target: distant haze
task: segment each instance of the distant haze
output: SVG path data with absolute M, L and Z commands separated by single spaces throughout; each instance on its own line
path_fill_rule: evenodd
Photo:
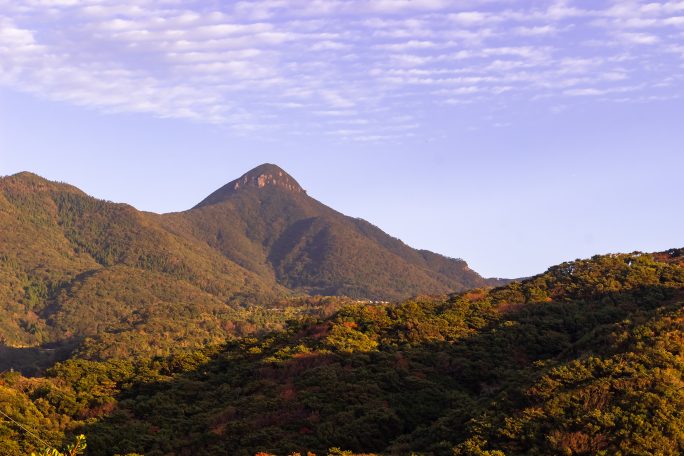
M 0 175 L 29 170 L 53 180 L 66 181 L 99 198 L 131 203 L 143 211 L 166 212 L 190 209 L 210 193 L 260 163 L 276 163 L 293 176 L 312 197 L 351 216 L 362 217 L 411 245 L 462 259 L 484 276 L 516 277 L 534 274 L 562 261 L 614 251 L 655 251 L 684 246 L 684 149 L 684 3 L 677 1 L 444 1 L 440 0 L 188 2 L 90 0 L 86 2 L 0 0 Z

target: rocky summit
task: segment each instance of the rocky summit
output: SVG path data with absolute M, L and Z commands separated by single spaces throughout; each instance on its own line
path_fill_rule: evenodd
M 292 176 L 276 165 L 272 164 L 263 164 L 245 173 L 239 178 L 232 181 L 215 191 L 202 201 L 195 208 L 218 203 L 222 201 L 234 192 L 251 188 L 255 188 L 260 189 L 269 186 L 277 187 L 284 190 L 295 193 L 307 193 Z

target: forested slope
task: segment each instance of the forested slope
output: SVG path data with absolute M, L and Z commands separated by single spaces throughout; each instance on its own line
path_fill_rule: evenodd
M 267 302 L 286 294 L 286 290 L 232 262 L 202 242 L 177 236 L 162 227 L 153 215 L 140 212 L 127 205 L 97 200 L 68 185 L 50 182 L 28 172 L 0 179 L 0 343 L 17 349 L 57 343 L 68 344 L 88 336 L 118 337 L 122 342 L 120 349 L 140 354 L 164 354 L 182 338 L 184 344 L 202 344 L 223 339 L 231 333 L 221 328 L 222 323 L 244 319 L 236 315 L 240 309 L 252 304 Z M 125 339 L 136 339 L 125 345 Z
M 187 237 L 192 236 L 204 241 L 240 265 L 265 277 L 271 277 L 288 288 L 310 294 L 339 295 L 378 300 L 404 299 L 420 293 L 444 293 L 500 283 L 486 280 L 468 268 L 465 261 L 411 248 L 366 221 L 345 216 L 309 196 L 294 178 L 275 165 L 265 164 L 254 169 L 216 191 L 191 210 L 162 216 L 167 227 Z
M 684 257 L 682 249 L 656 254 L 626 254 L 602 256 L 556 265 L 543 274 L 493 290 L 479 289 L 443 298 L 416 298 L 397 305 L 349 304 L 330 317 L 293 320 L 285 329 L 257 338 L 242 338 L 224 345 L 169 358 L 96 362 L 75 359 L 54 367 L 44 379 L 25 379 L 16 374 L 4 374 L 0 383 L 6 409 L 18 419 L 34 423 L 43 437 L 58 442 L 63 433 L 85 432 L 92 455 L 135 452 L 151 455 L 176 454 L 221 454 L 252 455 L 260 451 L 283 455 L 310 450 L 322 455 L 331 447 L 384 454 L 480 455 L 565 454 L 680 454 L 684 449 L 682 426 L 684 355 Z M 3 434 L 26 450 L 38 444 L 30 437 L 4 423 Z
M 17 368 L 29 373 L 69 355 L 76 348 L 81 355 L 100 360 L 113 357 L 166 355 L 176 350 L 220 343 L 232 337 L 279 328 L 302 309 L 273 310 L 273 302 L 286 297 L 306 295 L 346 295 L 356 299 L 391 300 L 422 293 L 446 293 L 489 283 L 460 261 L 411 248 L 365 221 L 345 216 L 309 197 L 294 179 L 274 165 L 262 165 L 218 190 L 190 211 L 161 215 L 139 211 L 128 205 L 99 200 L 70 185 L 49 181 L 28 172 L 0 178 L 0 369 Z

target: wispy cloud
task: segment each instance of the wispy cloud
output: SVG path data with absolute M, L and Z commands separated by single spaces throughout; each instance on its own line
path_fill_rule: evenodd
M 552 100 L 549 110 L 561 105 L 565 111 L 580 98 L 600 101 L 641 102 L 679 96 L 682 90 L 682 78 L 667 78 L 681 72 L 684 58 L 684 1 L 601 1 L 587 7 L 569 0 L 545 2 L 414 0 L 257 0 L 225 3 L 167 0 L 28 0 L 21 2 L 0 0 L 0 84 L 36 95 L 109 112 L 138 112 L 216 124 L 243 132 L 279 128 L 294 133 L 314 129 L 345 140 L 380 141 L 414 134 L 427 121 L 418 114 L 431 106 L 449 106 L 496 101 L 501 105 L 528 100 Z M 328 121 L 339 116 L 354 117 L 347 125 Z M 409 122 L 401 116 L 415 112 Z

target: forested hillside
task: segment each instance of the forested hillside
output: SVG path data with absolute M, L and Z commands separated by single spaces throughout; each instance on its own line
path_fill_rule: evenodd
M 448 258 L 431 252 L 415 250 L 366 221 L 345 216 L 310 197 L 294 178 L 275 165 L 265 164 L 256 168 L 214 192 L 192 210 L 162 217 L 167 228 L 186 237 L 194 237 L 207 243 L 241 266 L 264 277 L 272 277 L 287 288 L 311 294 L 340 295 L 378 300 L 399 299 L 422 293 L 444 293 L 500 283 L 496 280 L 488 281 L 467 267 L 465 261 Z
M 149 455 L 218 454 L 251 455 L 261 452 L 282 455 L 309 451 L 326 455 L 330 448 L 382 454 L 467 455 L 578 454 L 679 454 L 684 451 L 682 427 L 684 357 L 684 249 L 660 253 L 607 255 L 561 264 L 538 276 L 498 288 L 473 290 L 445 297 L 420 297 L 397 304 L 349 303 L 331 316 L 293 319 L 283 330 L 169 357 L 98 361 L 71 359 L 50 369 L 44 378 L 25 378 L 14 372 L 0 376 L 0 403 L 5 414 L 38 430 L 40 438 L 58 446 L 64 437 L 83 432 L 88 439 L 89 455 L 137 453 Z M 42 444 L 12 424 L 0 421 L 0 448 L 10 448 L 4 454 L 30 451 Z
M 28 172 L 0 178 L 0 369 L 16 368 L 30 373 L 68 356 L 74 350 L 95 360 L 116 357 L 167 355 L 174 351 L 221 343 L 230 338 L 282 328 L 286 320 L 309 310 L 296 306 L 272 306 L 274 301 L 309 295 L 344 295 L 357 299 L 389 300 L 421 293 L 444 293 L 489 283 L 460 261 L 411 248 L 364 221 L 347 217 L 310 198 L 295 180 L 275 165 L 263 165 L 217 191 L 191 211 L 164 215 L 142 212 L 128 205 L 98 200 L 67 184 L 51 182 Z
M 40 357 L 38 346 L 48 347 L 41 355 L 50 355 L 51 351 L 79 343 L 89 336 L 117 339 L 119 353 L 108 353 L 103 355 L 167 354 L 174 345 L 197 345 L 225 340 L 234 331 L 224 326 L 228 322 L 250 322 L 248 307 L 287 295 L 286 290 L 230 261 L 204 243 L 179 237 L 162 228 L 154 215 L 140 212 L 125 204 L 116 204 L 95 199 L 68 185 L 50 182 L 28 172 L 0 179 L 0 339 L 6 350 L 15 349 Z M 4 368 L 15 367 L 2 362 Z

